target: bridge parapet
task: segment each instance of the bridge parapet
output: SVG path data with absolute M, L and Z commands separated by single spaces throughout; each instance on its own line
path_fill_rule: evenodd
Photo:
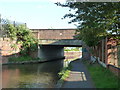
M 66 46 L 82 46 L 82 40 L 68 39 L 57 40 L 55 39 L 45 39 L 47 40 L 42 39 L 42 41 L 40 38 L 39 43 L 41 45 L 53 45 Z

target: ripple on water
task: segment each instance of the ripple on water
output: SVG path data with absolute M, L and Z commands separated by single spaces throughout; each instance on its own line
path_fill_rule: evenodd
M 30 83 L 20 82 L 18 86 L 16 87 L 19 88 L 49 88 L 51 86 L 49 84 L 41 83 Z

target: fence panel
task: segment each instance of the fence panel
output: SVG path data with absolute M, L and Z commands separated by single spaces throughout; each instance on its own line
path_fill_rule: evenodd
M 113 46 L 111 47 L 110 58 L 111 56 L 110 60 L 110 64 L 111 64 L 117 67 L 120 65 L 120 63 L 119 59 L 120 55 L 119 56 L 120 52 L 120 46 Z

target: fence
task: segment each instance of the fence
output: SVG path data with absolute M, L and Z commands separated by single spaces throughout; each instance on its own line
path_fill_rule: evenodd
M 118 41 L 119 43 L 120 41 L 119 39 L 116 39 L 111 36 L 112 37 L 107 37 L 100 41 L 98 45 L 94 47 L 90 48 L 91 50 L 92 48 L 93 53 L 91 53 L 91 55 L 96 57 L 94 58 L 98 60 L 98 61 L 102 66 L 106 67 L 112 72 L 116 75 L 119 76 L 120 74 L 120 45 L 118 45 Z
M 114 65 L 118 67 L 119 63 L 119 58 L 118 60 L 119 55 L 118 50 L 119 47 L 117 46 L 113 46 L 115 47 L 111 47 L 111 50 L 110 57 L 111 55 L 109 63 L 110 64 Z
M 116 47 L 111 47 L 111 53 L 110 53 L 112 57 L 111 58 L 109 61 L 112 62 L 108 64 L 108 69 L 116 75 L 119 76 L 120 74 L 120 46 L 114 46 Z
M 117 42 L 118 42 L 120 41 L 111 37 L 106 37 L 106 38 L 100 41 L 98 45 L 93 48 L 91 48 L 93 51 L 94 52 L 93 55 L 94 56 L 98 57 L 99 61 L 104 64 L 108 65 L 109 64 L 113 65 L 117 67 L 120 67 L 120 46 L 118 46 Z

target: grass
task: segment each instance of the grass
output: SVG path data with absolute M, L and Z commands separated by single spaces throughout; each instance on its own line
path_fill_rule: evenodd
M 57 87 L 60 88 L 61 88 L 64 82 L 64 81 L 69 75 L 71 71 L 70 71 L 72 67 L 70 64 L 66 67 L 63 67 L 62 69 L 58 74 L 60 78 L 57 83 Z
M 7 60 L 10 62 L 18 62 L 27 61 L 36 60 L 40 60 L 40 58 L 33 58 L 29 56 L 20 56 L 18 57 L 11 57 Z
M 119 78 L 116 76 L 106 68 L 105 68 L 98 64 L 92 64 L 94 65 L 89 64 L 89 62 L 84 61 L 84 63 L 87 67 L 90 73 L 94 83 L 97 89 L 98 88 L 118 88 L 119 87 L 118 84 L 119 80 L 120 82 L 120 78 Z
M 81 51 L 78 49 L 66 49 L 63 51 Z
M 63 67 L 63 69 L 58 73 L 61 78 L 62 81 L 63 79 L 63 81 L 69 76 L 71 68 L 72 68 L 70 64 L 69 63 L 68 67 Z

